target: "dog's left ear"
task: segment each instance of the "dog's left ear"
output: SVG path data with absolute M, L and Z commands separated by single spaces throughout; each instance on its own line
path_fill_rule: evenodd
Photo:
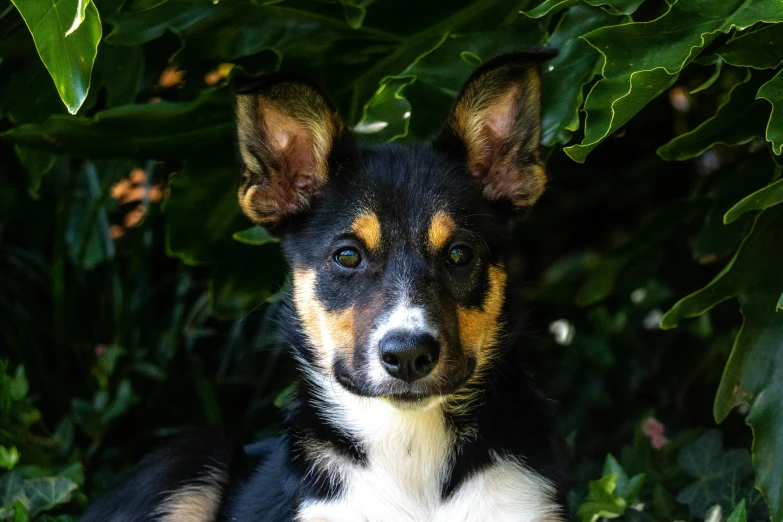
M 546 181 L 545 166 L 540 154 L 541 131 L 541 81 L 538 62 L 553 57 L 557 51 L 545 49 L 504 55 L 488 62 L 475 71 L 463 87 L 444 130 L 435 142 L 436 148 L 448 150 L 457 150 L 465 161 L 468 172 L 481 183 L 484 197 L 490 200 L 511 202 L 517 208 L 531 206 L 543 193 Z

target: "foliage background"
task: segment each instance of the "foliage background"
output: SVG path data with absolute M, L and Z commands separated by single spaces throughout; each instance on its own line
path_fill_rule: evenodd
M 529 334 L 522 348 L 542 388 L 560 404 L 560 428 L 575 453 L 572 518 L 588 521 L 622 517 L 632 520 L 783 520 L 783 266 L 783 189 L 779 166 L 783 145 L 783 2 L 779 0 L 614 0 L 478 1 L 346 0 L 328 1 L 194 0 L 0 0 L 0 414 L 0 520 L 73 520 L 151 447 L 193 425 L 230 433 L 249 441 L 274 433 L 294 377 L 286 350 L 274 340 L 276 298 L 285 281 L 285 267 L 275 240 L 240 216 L 235 199 L 237 169 L 228 78 L 234 69 L 257 75 L 283 69 L 304 72 L 324 85 L 361 139 L 415 141 L 436 132 L 464 79 L 478 63 L 504 51 L 546 43 L 560 48 L 560 55 L 544 66 L 544 133 L 551 182 L 547 194 L 514 233 L 521 252 L 514 281 L 527 291 L 531 312 Z

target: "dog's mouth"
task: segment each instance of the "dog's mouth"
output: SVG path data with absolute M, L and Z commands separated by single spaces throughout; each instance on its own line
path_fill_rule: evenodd
M 334 377 L 340 385 L 352 394 L 369 398 L 381 398 L 387 400 L 392 404 L 407 408 L 425 405 L 436 399 L 447 397 L 462 390 L 473 375 L 476 367 L 475 360 L 468 360 L 465 368 L 458 372 L 450 372 L 451 377 L 447 380 L 435 378 L 426 378 L 409 383 L 390 378 L 382 383 L 374 383 L 362 378 L 361 374 L 347 371 L 347 368 L 337 365 L 334 370 Z

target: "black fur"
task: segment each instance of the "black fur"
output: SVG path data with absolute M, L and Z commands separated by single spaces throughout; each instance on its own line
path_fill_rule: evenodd
M 281 216 L 275 224 L 292 267 L 316 270 L 315 296 L 326 311 L 339 311 L 352 304 L 381 307 L 394 296 L 394 282 L 404 276 L 413 290 L 412 303 L 425 306 L 441 327 L 442 342 L 449 350 L 443 358 L 449 380 L 437 390 L 447 395 L 470 386 L 475 391 L 470 408 L 446 414 L 447 426 L 456 434 L 455 461 L 441 488 L 444 501 L 473 475 L 490 466 L 492 454 L 517 458 L 556 487 L 557 501 L 565 512 L 567 460 L 553 428 L 549 403 L 539 394 L 517 357 L 524 321 L 513 288 L 507 289 L 501 316 L 503 327 L 497 346 L 499 355 L 490 362 L 481 381 L 469 383 L 478 361 L 459 350 L 460 338 L 453 310 L 457 307 L 480 310 L 489 291 L 489 266 L 503 266 L 508 254 L 508 234 L 512 203 L 483 198 L 480 183 L 465 167 L 466 146 L 448 129 L 434 144 L 357 147 L 348 133 L 335 136 L 329 158 L 328 179 L 303 212 Z M 297 396 L 286 412 L 285 436 L 237 451 L 217 441 L 186 441 L 162 450 L 142 462 L 125 484 L 96 503 L 82 520 L 135 522 L 158 520 L 154 512 L 167 493 L 199 480 L 211 465 L 225 470 L 228 478 L 221 497 L 219 521 L 292 521 L 302 501 L 336 499 L 344 485 L 312 468 L 307 451 L 314 443 L 323 444 L 357 466 L 368 466 L 366 447 L 340 426 L 331 424 L 320 410 L 319 389 L 310 372 L 304 372 Z M 475 259 L 467 266 L 443 271 L 444 253 L 426 252 L 426 229 L 435 210 L 446 210 L 458 225 L 457 240 L 473 247 Z M 320 351 L 309 340 L 290 294 L 280 316 L 281 334 L 305 368 L 316 368 Z M 358 395 L 373 396 L 379 392 L 366 384 L 362 369 L 375 354 L 360 337 L 350 357 L 337 360 L 332 370 L 339 384 Z M 370 252 L 347 232 L 359 209 L 370 211 L 379 218 L 384 244 Z M 361 269 L 349 270 L 335 266 L 330 254 L 348 243 L 367 259 Z M 517 54 L 488 63 L 475 74 L 513 62 L 552 57 L 546 49 L 522 56 Z M 386 394 L 433 394 L 433 390 L 416 383 L 389 385 Z M 286 78 L 243 81 L 236 91 L 247 96 L 277 81 L 292 81 Z

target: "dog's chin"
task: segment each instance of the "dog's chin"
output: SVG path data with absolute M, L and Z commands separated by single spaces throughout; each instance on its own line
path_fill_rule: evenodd
M 468 372 L 464 375 L 447 383 L 436 383 L 425 380 L 408 383 L 389 378 L 388 382 L 379 384 L 360 381 L 352 376 L 336 370 L 334 374 L 339 385 L 349 392 L 360 397 L 380 399 L 398 409 L 405 410 L 418 410 L 427 409 L 434 405 L 442 402 L 451 395 L 461 391 L 472 375 L 472 372 Z

